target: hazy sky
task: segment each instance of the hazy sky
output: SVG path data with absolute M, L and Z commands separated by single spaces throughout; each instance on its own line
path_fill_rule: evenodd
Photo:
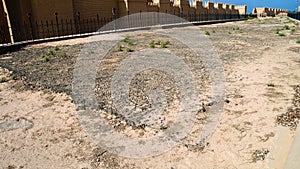
M 244 4 L 248 6 L 248 13 L 252 12 L 252 9 L 255 7 L 265 7 L 278 8 L 287 9 L 291 11 L 295 10 L 298 8 L 296 7 L 300 5 L 300 0 L 296 1 L 298 0 L 211 0 L 211 1 L 216 3 L 219 2 L 233 4 L 238 5 L 242 5 Z M 206 2 L 208 0 L 203 0 L 203 2 Z

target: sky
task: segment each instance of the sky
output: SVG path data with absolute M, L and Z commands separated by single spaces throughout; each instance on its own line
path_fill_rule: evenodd
M 258 7 L 264 7 L 277 8 L 286 9 L 292 11 L 293 11 L 297 9 L 297 6 L 300 6 L 300 0 L 296 1 L 298 0 L 211 0 L 211 1 L 216 3 L 219 2 L 231 4 L 238 5 L 247 5 L 248 9 L 247 10 L 248 13 L 251 13 L 253 8 Z M 203 2 L 206 2 L 208 0 L 203 0 Z

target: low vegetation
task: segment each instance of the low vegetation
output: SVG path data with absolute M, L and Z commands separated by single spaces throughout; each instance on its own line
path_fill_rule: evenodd
M 123 39 L 123 43 L 124 42 L 129 45 L 134 45 L 134 41 L 130 39 L 128 35 Z
M 170 42 L 168 41 L 165 41 L 161 42 L 161 48 L 166 48 L 169 43 L 170 45 Z
M 285 25 L 284 28 L 286 30 L 290 30 L 290 27 L 287 25 Z
M 54 49 L 56 51 L 60 50 L 61 49 L 57 46 L 55 46 Z
M 60 53 L 56 54 L 56 57 L 66 57 L 68 55 L 64 52 L 62 53 Z
M 155 41 L 153 40 L 151 40 L 149 44 L 150 49 L 151 48 L 155 48 Z
M 57 57 L 57 58 L 62 57 L 67 57 L 67 54 L 64 52 L 57 52 L 61 49 L 57 46 L 56 46 L 52 49 L 54 50 L 49 50 L 47 53 L 42 56 L 42 62 L 49 62 L 50 60 L 50 58 Z
M 7 79 L 3 77 L 1 78 L 0 79 L 0 83 L 8 82 L 7 81 Z
M 170 41 L 163 41 L 159 40 L 155 41 L 156 40 L 152 40 L 149 42 L 149 46 L 150 48 L 154 48 L 157 46 L 155 45 L 160 45 L 161 48 L 167 48 L 167 45 L 171 44 L 170 43 Z
M 43 63 L 44 62 L 48 62 L 50 60 L 49 57 L 44 55 L 42 58 Z
M 116 48 L 117 52 L 118 52 L 122 51 L 122 47 L 119 43 Z
M 132 52 L 132 49 L 128 47 L 126 48 L 126 52 Z
M 285 36 L 287 35 L 282 32 L 289 33 L 292 35 L 297 31 L 295 30 L 297 30 L 295 26 L 284 25 L 283 27 L 279 28 L 276 29 L 276 34 L 278 34 L 280 36 Z

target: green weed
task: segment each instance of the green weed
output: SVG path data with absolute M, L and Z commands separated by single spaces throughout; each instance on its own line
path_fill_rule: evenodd
M 55 55 L 54 51 L 50 50 L 49 52 L 48 50 L 47 56 L 51 56 Z
M 0 83 L 1 83 L 7 82 L 7 79 L 3 77 L 4 78 L 0 78 Z
M 170 43 L 168 41 L 164 41 L 162 42 L 161 43 L 161 48 L 166 48 L 167 47 L 167 43 L 168 44 Z
M 126 48 L 126 52 L 132 52 L 132 49 L 130 48 Z
M 43 63 L 44 62 L 48 62 L 50 60 L 48 56 L 46 55 L 45 54 L 42 58 Z
M 62 53 L 60 53 L 55 56 L 59 57 L 66 57 L 68 55 L 64 52 Z
M 286 26 L 285 24 L 284 29 L 289 30 L 290 30 L 290 28 L 287 24 Z
M 122 47 L 119 43 L 116 48 L 117 52 L 118 52 L 122 51 Z
M 55 46 L 54 49 L 56 51 L 60 50 L 61 49 L 57 46 Z

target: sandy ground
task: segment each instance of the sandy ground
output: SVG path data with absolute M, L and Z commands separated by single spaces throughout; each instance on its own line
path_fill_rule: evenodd
M 292 139 L 293 132 L 276 125 L 275 120 L 276 115 L 284 113 L 291 104 L 294 92 L 293 86 L 300 84 L 300 44 L 295 43 L 300 34 L 298 29 L 294 34 L 286 33 L 287 37 L 281 37 L 276 34 L 276 28 L 285 26 L 286 19 L 264 20 L 262 24 L 256 20 L 244 22 L 239 22 L 198 27 L 197 29 L 213 31 L 217 33 L 211 33 L 210 37 L 221 57 L 224 63 L 226 82 L 226 96 L 230 102 L 225 105 L 222 119 L 215 132 L 209 140 L 209 146 L 201 150 L 194 149 L 190 151 L 188 147 L 181 144 L 161 155 L 144 159 L 132 159 L 119 157 L 110 153 L 99 147 L 88 138 L 81 128 L 77 118 L 75 107 L 69 96 L 63 93 L 55 93 L 45 89 L 39 91 L 26 89 L 20 80 L 13 80 L 9 72 L 2 69 L 0 75 L 9 81 L 0 84 L 0 168 L 79 168 L 83 169 L 96 168 L 203 168 L 250 168 L 283 168 Z M 269 150 L 265 160 L 254 161 L 251 154 L 256 150 Z M 54 46 L 62 43 L 76 44 L 75 40 L 46 44 Z M 231 28 L 239 27 L 238 31 Z

